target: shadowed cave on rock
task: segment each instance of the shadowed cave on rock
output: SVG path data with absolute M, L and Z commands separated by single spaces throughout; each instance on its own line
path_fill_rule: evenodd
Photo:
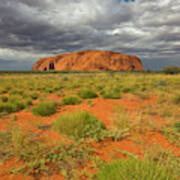
M 54 70 L 55 68 L 54 63 L 52 61 L 49 65 L 49 70 Z

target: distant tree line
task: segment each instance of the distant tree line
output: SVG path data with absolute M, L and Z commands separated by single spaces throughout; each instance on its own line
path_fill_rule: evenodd
M 162 72 L 166 74 L 179 74 L 180 72 L 180 67 L 174 66 L 170 66 L 163 68 Z

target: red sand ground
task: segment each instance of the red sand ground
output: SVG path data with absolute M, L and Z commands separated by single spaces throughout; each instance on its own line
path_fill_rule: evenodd
M 23 111 L 13 114 L 18 117 L 17 121 L 14 121 L 14 123 L 20 125 L 24 131 L 30 130 L 36 133 L 40 133 L 42 135 L 47 135 L 50 139 L 54 140 L 58 140 L 61 138 L 59 134 L 50 130 L 42 131 L 37 128 L 37 124 L 43 124 L 48 125 L 54 122 L 58 117 L 64 113 L 79 110 L 85 110 L 92 113 L 104 123 L 107 128 L 113 126 L 112 120 L 112 116 L 114 111 L 114 106 L 118 104 L 125 107 L 127 111 L 130 116 L 132 121 L 134 121 L 137 119 L 133 117 L 133 113 L 143 110 L 142 106 L 143 107 L 156 104 L 156 96 L 151 96 L 149 99 L 143 100 L 135 96 L 123 96 L 123 98 L 118 100 L 106 100 L 101 98 L 97 98 L 92 100 L 92 104 L 91 106 L 86 103 L 86 101 L 78 105 L 71 105 L 62 107 L 58 107 L 57 113 L 51 116 L 47 117 L 39 117 L 35 116 L 30 112 Z M 174 152 L 178 156 L 180 156 L 180 148 L 176 147 L 169 142 L 160 132 L 156 131 L 150 131 L 150 130 L 142 134 L 138 133 L 132 134 L 128 137 L 124 139 L 117 142 L 113 142 L 107 139 L 106 141 L 99 143 L 93 143 L 96 152 L 103 160 L 108 162 L 118 157 L 122 158 L 122 154 L 117 150 L 126 151 L 135 155 L 142 157 L 145 149 L 144 150 L 143 142 L 146 147 L 150 147 L 154 144 L 158 144 L 164 149 L 169 149 Z M 4 118 L 0 118 L 0 130 L 6 129 L 6 123 L 9 118 L 8 117 Z M 11 167 L 14 161 L 10 161 L 0 166 L 0 169 L 7 169 Z M 155 120 L 153 118 L 152 122 L 158 125 L 160 125 L 166 121 L 160 117 Z M 0 180 L 9 180 L 10 176 L 7 174 L 0 174 Z M 60 180 L 64 178 L 59 174 L 49 178 L 52 180 Z M 12 180 L 19 180 L 24 179 L 23 175 L 13 176 Z M 48 98 L 55 101 L 60 99 L 58 96 L 52 95 Z M 138 143 L 132 138 L 137 138 L 141 140 L 142 143 Z M 27 180 L 32 180 L 32 177 L 28 177 Z M 47 178 L 42 178 L 40 179 L 44 180 Z

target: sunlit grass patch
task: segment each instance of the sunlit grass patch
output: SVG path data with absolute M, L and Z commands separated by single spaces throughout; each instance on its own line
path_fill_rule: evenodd
M 46 101 L 44 102 L 40 102 L 36 107 L 32 109 L 32 113 L 35 115 L 44 116 L 48 116 L 55 113 L 56 111 L 57 103 L 55 102 L 50 101 Z
M 71 95 L 72 96 L 67 96 L 62 99 L 61 104 L 64 105 L 74 105 L 79 104 L 83 101 L 77 96 Z
M 121 97 L 121 90 L 118 88 L 108 88 L 110 87 L 106 88 L 100 91 L 100 93 L 104 99 L 121 99 L 122 95 Z
M 145 160 L 139 160 L 134 158 L 130 158 L 125 160 L 122 159 L 109 164 L 106 164 L 98 173 L 96 179 L 99 180 L 119 180 L 123 179 L 128 180 L 140 180 L 138 179 L 145 180 L 156 180 L 154 179 L 163 180 L 176 180 L 168 169 L 162 165 L 160 165 L 157 163 L 151 161 Z
M 175 104 L 180 105 L 180 94 L 177 94 L 172 97 L 172 102 Z
M 77 139 L 78 138 L 92 137 L 93 138 L 99 135 L 105 128 L 103 124 L 93 115 L 87 112 L 79 111 L 76 112 L 68 113 L 61 116 L 57 119 L 53 125 L 53 129 L 61 134 L 64 134 Z
M 89 99 L 98 97 L 99 96 L 95 93 L 97 92 L 95 92 L 90 89 L 82 89 L 78 91 L 77 94 L 77 95 L 83 99 Z

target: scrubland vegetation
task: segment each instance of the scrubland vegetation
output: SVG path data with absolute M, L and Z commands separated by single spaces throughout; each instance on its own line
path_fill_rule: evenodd
M 134 179 L 151 180 L 178 180 L 180 177 L 180 75 L 117 72 L 102 73 L 46 74 L 26 74 L 22 75 L 14 74 L 0 76 L 0 179 L 11 177 L 15 179 L 21 175 L 26 179 L 30 177 L 36 179 L 46 178 L 53 179 L 69 179 L 128 180 Z

